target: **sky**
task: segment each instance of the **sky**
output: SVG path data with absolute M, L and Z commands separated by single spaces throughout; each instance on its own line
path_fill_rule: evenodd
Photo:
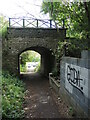
M 45 15 L 41 13 L 40 14 L 42 1 L 45 1 L 43 2 L 48 1 L 46 2 L 51 1 L 53 0 L 1 0 L 0 0 L 0 14 L 2 14 L 8 18 L 11 17 L 11 18 L 14 17 L 31 17 L 44 19 L 48 19 L 49 18 L 49 14 Z M 61 0 L 54 0 L 52 1 L 54 2 L 59 1 Z M 75 0 L 69 0 L 68 1 L 74 1 L 75 1 Z M 86 1 L 90 1 L 90 0 L 86 0 Z M 80 0 L 77 0 L 76 1 L 79 1 L 80 1 Z M 65 0 L 62 1 L 67 1 Z M 85 0 L 81 0 L 82 1 L 83 1 Z
M 45 15 L 41 13 L 40 14 L 41 8 L 42 0 L 0 0 L 0 14 L 2 14 L 8 18 L 11 17 L 9 18 L 16 17 L 31 17 L 44 19 L 47 18 L 45 19 L 49 18 L 49 17 L 48 13 L 47 15 Z

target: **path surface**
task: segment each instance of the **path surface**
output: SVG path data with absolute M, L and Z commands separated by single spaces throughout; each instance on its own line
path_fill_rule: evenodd
M 27 92 L 27 94 L 25 98 L 25 106 L 24 108 L 26 112 L 26 118 L 60 118 L 60 114 L 57 107 L 55 102 L 52 97 L 50 93 L 50 89 L 52 88 L 50 88 L 48 79 L 41 76 L 42 75 L 37 74 L 25 75 L 24 73 L 23 78 L 24 83 L 25 81 Z

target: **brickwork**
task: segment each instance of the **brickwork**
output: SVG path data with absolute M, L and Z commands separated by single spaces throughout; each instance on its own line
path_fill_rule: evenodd
M 30 50 L 34 50 L 40 53 L 42 57 L 42 67 L 45 67 L 41 69 L 44 71 L 42 72 L 46 72 L 48 74 L 51 70 L 49 69 L 52 69 L 54 62 L 54 57 L 52 56 L 52 52 L 55 48 L 56 49 L 58 41 L 61 40 L 63 41 L 65 37 L 66 31 L 65 29 L 58 29 L 60 30 L 55 29 L 39 28 L 8 28 L 7 31 L 7 39 L 5 40 L 3 40 L 3 69 L 7 69 L 11 72 L 15 74 L 18 74 L 19 72 L 19 56 L 23 51 Z

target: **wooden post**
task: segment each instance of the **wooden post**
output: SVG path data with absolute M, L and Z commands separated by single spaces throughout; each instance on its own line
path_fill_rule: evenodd
M 38 18 L 37 20 L 37 29 L 38 27 Z
M 52 28 L 52 20 L 50 20 L 50 28 Z
M 11 22 L 10 24 L 11 18 L 9 18 L 9 27 L 11 26 Z
M 25 26 L 25 19 L 23 19 L 23 29 Z

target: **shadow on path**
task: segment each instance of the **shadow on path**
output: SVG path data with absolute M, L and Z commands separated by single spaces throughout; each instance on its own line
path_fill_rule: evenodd
M 25 105 L 24 109 L 26 114 L 26 118 L 60 118 L 60 114 L 56 105 L 56 104 L 52 98 L 51 93 L 50 95 L 50 91 L 49 80 L 41 75 L 36 73 L 37 74 L 33 73 L 35 74 L 28 74 L 28 75 L 26 74 L 22 75 L 23 80 L 26 85 L 27 92 L 26 93 L 25 101 Z

